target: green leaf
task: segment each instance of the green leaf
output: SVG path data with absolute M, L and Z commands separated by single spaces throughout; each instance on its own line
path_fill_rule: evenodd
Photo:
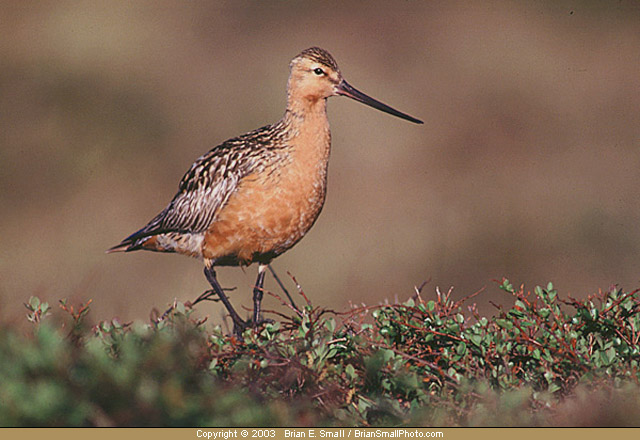
M 28 302 L 32 310 L 36 310 L 39 306 L 40 304 L 40 300 L 39 298 L 35 296 L 31 296 L 29 299 L 29 302 Z
M 513 324 L 511 321 L 504 319 L 500 319 L 500 318 L 495 320 L 496 324 L 501 327 L 506 329 L 509 330 L 513 328 Z
M 541 353 L 539 349 L 537 348 L 533 350 L 531 354 L 534 359 L 539 360 L 540 360 L 541 356 Z
M 336 323 L 334 319 L 332 318 L 330 318 L 325 321 L 325 326 L 329 332 L 333 333 L 334 332 L 336 327 Z
M 513 293 L 514 291 L 512 284 L 510 283 L 508 279 L 504 278 L 503 283 L 499 286 L 500 288 L 501 289 L 509 293 Z
M 482 338 L 483 339 L 481 335 L 473 334 L 469 336 L 469 338 L 472 343 L 477 346 L 481 346 L 482 342 Z
M 606 363 L 611 364 L 615 360 L 617 352 L 613 346 L 605 351 L 605 353 L 607 357 L 608 362 Z
M 348 364 L 345 368 L 345 373 L 348 379 L 351 381 L 355 380 L 357 377 L 355 369 L 352 364 Z
M 435 302 L 432 300 L 431 300 L 427 302 L 427 310 L 431 312 L 435 309 Z
M 395 353 L 393 350 L 387 349 L 383 349 L 382 351 L 381 349 L 382 358 L 384 363 L 388 362 L 395 357 Z

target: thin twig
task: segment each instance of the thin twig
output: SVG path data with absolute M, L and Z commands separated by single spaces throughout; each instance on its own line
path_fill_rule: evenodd
M 291 305 L 295 310 L 299 312 L 299 308 L 297 306 L 289 293 L 271 265 L 269 263 L 268 267 L 272 275 L 276 281 L 279 286 L 283 291 L 289 300 L 291 304 Z
M 204 292 L 198 296 L 195 300 L 191 301 L 187 301 L 184 305 L 187 307 L 191 308 L 200 302 L 204 301 L 208 301 L 219 302 L 219 298 L 211 297 L 216 293 L 211 289 Z M 157 320 L 158 323 L 163 320 L 176 308 L 177 304 L 177 299 L 175 299 L 173 303 Z M 236 290 L 236 287 L 222 289 L 225 291 L 231 291 Z
M 272 296 L 282 303 L 281 304 L 289 308 L 301 317 L 303 316 L 302 312 L 293 305 L 290 304 L 285 301 L 278 295 L 270 291 L 266 290 L 263 291 L 266 293 Z
M 424 302 L 421 296 L 421 293 L 425 286 L 429 283 L 431 279 L 430 278 L 426 280 L 419 286 L 414 286 L 415 292 L 416 295 L 415 295 L 421 304 L 425 303 Z
M 296 278 L 291 273 L 287 271 L 287 273 L 291 278 L 295 284 L 299 294 L 304 298 L 308 306 L 312 304 L 304 292 L 301 286 L 298 282 Z
M 485 290 L 486 286 L 484 286 L 475 292 L 461 299 L 454 304 L 454 309 L 460 308 L 465 302 L 481 293 Z

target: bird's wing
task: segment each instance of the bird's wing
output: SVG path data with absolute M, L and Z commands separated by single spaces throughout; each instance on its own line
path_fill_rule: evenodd
M 275 161 L 288 159 L 281 149 L 287 132 L 277 124 L 260 128 L 239 137 L 227 140 L 196 160 L 181 180 L 178 191 L 169 205 L 143 228 L 126 238 L 107 252 L 138 250 L 148 237 L 169 232 L 198 233 L 206 231 L 214 220 L 217 214 L 237 188 L 241 180 L 251 173 L 263 171 Z
M 178 192 L 167 208 L 148 225 L 154 233 L 171 231 L 192 232 L 196 233 L 205 231 L 210 225 L 219 209 L 225 204 L 229 197 L 236 189 L 239 181 L 248 171 L 242 152 L 222 144 L 197 160 L 181 180 Z
M 169 205 L 144 227 L 123 240 L 120 244 L 112 248 L 107 252 L 138 250 L 147 238 L 156 235 L 169 232 L 175 232 L 196 233 L 206 231 L 221 208 L 236 189 L 241 179 L 256 169 L 255 151 L 246 141 L 241 144 L 247 148 L 238 148 L 238 142 L 234 139 L 221 144 L 196 160 L 181 180 L 178 191 Z

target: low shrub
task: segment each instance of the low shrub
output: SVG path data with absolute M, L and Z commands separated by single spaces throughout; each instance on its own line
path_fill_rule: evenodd
M 50 317 L 50 306 L 33 297 L 27 305 L 34 327 L 28 336 L 6 327 L 0 331 L 0 425 L 5 426 L 387 426 L 407 425 L 438 426 L 631 426 L 639 424 L 640 292 L 612 289 L 582 300 L 561 298 L 551 284 L 528 291 L 503 280 L 498 286 L 513 298 L 512 308 L 498 307 L 494 317 L 481 317 L 474 305 L 467 304 L 475 294 L 456 302 L 438 290 L 434 300 L 423 301 L 420 288 L 408 302 L 335 312 L 307 304 L 253 330 L 247 330 L 241 338 L 226 335 L 221 328 L 208 326 L 205 319 L 196 319 L 191 306 L 178 303 L 163 316 L 147 324 L 104 321 L 92 327 L 84 323 L 90 303 L 75 308 L 62 300 L 63 319 Z

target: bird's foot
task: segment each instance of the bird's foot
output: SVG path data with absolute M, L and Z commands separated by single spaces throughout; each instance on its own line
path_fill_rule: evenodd
M 259 327 L 264 324 L 273 324 L 275 321 L 272 319 L 268 318 L 264 318 L 261 316 L 256 319 L 257 318 L 254 318 L 246 323 L 250 326 L 255 329 Z
M 233 333 L 236 337 L 241 338 L 243 333 L 246 329 L 251 328 L 251 322 L 240 319 L 237 320 L 232 317 L 233 325 Z

